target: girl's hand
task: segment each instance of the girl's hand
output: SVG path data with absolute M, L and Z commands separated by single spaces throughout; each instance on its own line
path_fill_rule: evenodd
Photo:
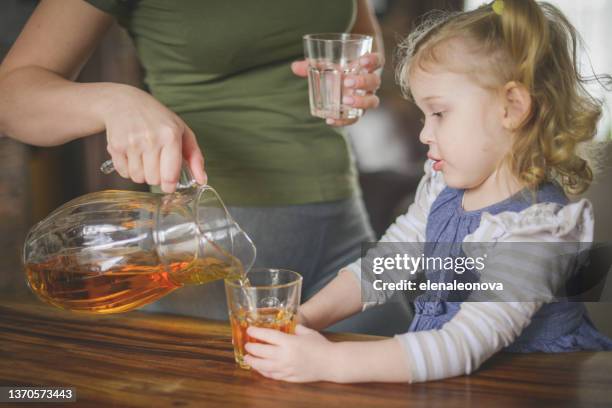
M 295 331 L 295 335 L 287 334 L 276 330 L 256 327 L 248 327 L 247 334 L 252 337 L 269 344 L 253 343 L 246 343 L 245 348 L 248 353 L 244 359 L 247 364 L 264 376 L 269 378 L 291 382 L 334 381 L 332 370 L 333 366 L 325 356 L 330 356 L 334 345 L 318 332 L 298 324 Z
M 382 56 L 377 53 L 369 53 L 359 59 L 360 70 L 360 74 L 350 75 L 346 76 L 344 80 L 343 99 L 342 103 L 348 105 L 365 110 L 375 108 L 379 105 L 379 99 L 375 94 L 380 85 L 380 76 L 375 71 L 382 67 L 384 62 Z M 307 77 L 308 73 L 308 62 L 304 60 L 293 62 L 291 67 L 294 74 L 301 77 Z M 346 126 L 354 123 L 359 119 L 344 119 L 340 120 L 328 118 L 325 122 L 332 126 Z
M 167 193 L 173 192 L 179 179 L 182 162 L 184 158 L 196 180 L 200 184 L 206 184 L 207 178 L 204 168 L 204 159 L 193 132 L 178 115 L 171 111 L 146 92 L 131 86 L 117 84 L 110 88 L 106 95 L 108 102 L 104 103 L 101 116 L 106 128 L 107 140 L 107 149 L 112 158 L 115 169 L 123 178 L 130 178 L 137 183 L 145 182 L 151 185 L 161 185 L 162 190 Z

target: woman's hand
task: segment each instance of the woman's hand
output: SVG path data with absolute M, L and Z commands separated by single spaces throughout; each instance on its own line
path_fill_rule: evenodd
M 360 68 L 360 73 L 353 75 L 347 75 L 344 79 L 343 99 L 342 104 L 365 110 L 375 108 L 379 105 L 379 99 L 375 94 L 380 85 L 380 76 L 375 71 L 382 67 L 384 61 L 381 55 L 377 53 L 370 53 L 360 58 L 359 62 Z M 304 60 L 293 62 L 291 67 L 294 74 L 301 77 L 307 77 L 308 73 L 308 62 Z M 326 123 L 332 126 L 346 126 L 354 123 L 359 119 L 340 119 L 342 120 L 327 118 Z
M 149 94 L 135 87 L 119 84 L 113 84 L 108 89 L 101 105 L 101 118 L 105 125 L 107 137 L 107 149 L 112 158 L 115 169 L 123 178 L 130 178 L 137 183 L 145 182 L 151 185 L 160 185 L 162 190 L 167 193 L 173 192 L 179 179 L 183 159 L 184 158 L 197 182 L 206 185 L 207 178 L 204 168 L 204 159 L 193 132 L 178 115 L 168 109 Z
M 335 377 L 332 371 L 334 364 L 330 364 L 329 357 L 333 352 L 334 343 L 330 342 L 318 332 L 298 324 L 295 331 L 295 335 L 288 334 L 272 329 L 253 327 L 248 327 L 247 334 L 251 337 L 269 344 L 255 343 L 246 343 L 245 348 L 248 353 L 244 359 L 247 364 L 264 376 L 269 378 L 291 382 L 334 381 Z

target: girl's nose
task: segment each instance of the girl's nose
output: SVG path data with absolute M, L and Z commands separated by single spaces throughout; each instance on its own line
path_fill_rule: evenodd
M 433 136 L 428 126 L 424 125 L 419 135 L 420 142 L 424 144 L 429 145 L 434 142 L 433 141 Z

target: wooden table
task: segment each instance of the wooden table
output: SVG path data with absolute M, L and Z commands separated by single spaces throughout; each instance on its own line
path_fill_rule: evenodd
M 76 388 L 77 401 L 64 406 L 171 407 L 221 406 L 228 407 L 396 407 L 417 406 L 436 407 L 493 406 L 542 407 L 555 406 L 612 406 L 612 352 L 516 355 L 500 354 L 489 361 L 474 375 L 414 385 L 373 383 L 348 385 L 329 383 L 294 384 L 269 380 L 253 372 L 238 369 L 234 363 L 229 327 L 225 324 L 192 318 L 138 312 L 109 316 L 91 316 L 62 311 L 40 303 L 10 301 L 0 300 L 0 386 L 70 386 Z M 371 336 L 337 334 L 328 336 L 333 340 L 372 340 Z

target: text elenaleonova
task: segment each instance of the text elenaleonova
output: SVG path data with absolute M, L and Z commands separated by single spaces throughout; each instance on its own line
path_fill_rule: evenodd
M 480 257 L 427 257 L 423 255 L 419 257 L 413 257 L 406 254 L 397 254 L 393 257 L 377 257 L 373 258 L 372 272 L 377 275 L 389 270 L 398 271 L 404 271 L 414 275 L 417 271 L 425 270 L 452 271 L 460 275 L 467 270 L 474 270 L 480 272 L 485 268 L 485 260 L 487 255 Z M 492 290 L 499 291 L 503 290 L 503 284 L 498 282 L 494 283 L 476 282 L 458 282 L 454 280 L 450 282 L 432 282 L 428 280 L 420 283 L 403 279 L 397 282 L 385 282 L 378 279 L 371 283 L 373 287 L 376 291 L 397 290 L 419 290 L 423 291 L 440 290 L 460 291 L 465 290 Z

